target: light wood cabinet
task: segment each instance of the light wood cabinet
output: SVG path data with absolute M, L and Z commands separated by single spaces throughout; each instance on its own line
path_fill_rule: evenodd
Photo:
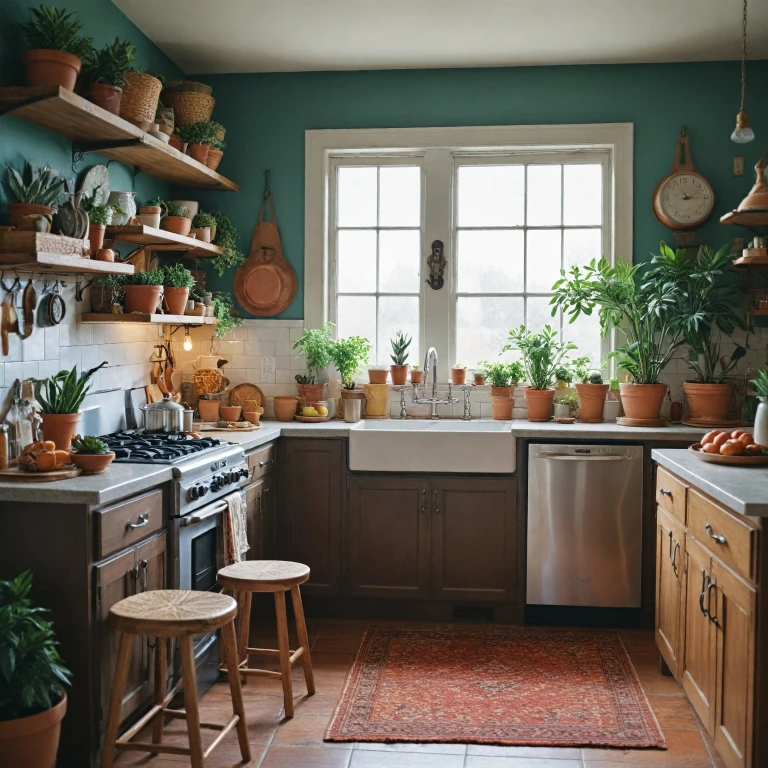
M 685 569 L 685 529 L 659 507 L 657 513 L 656 558 L 656 642 L 663 659 L 674 677 L 679 680 L 679 665 L 684 628 L 682 624 L 682 591 Z
M 245 488 L 246 498 L 246 512 L 249 548 L 246 559 L 250 560 L 271 559 L 277 559 L 276 510 L 275 485 L 274 476 L 268 475 Z

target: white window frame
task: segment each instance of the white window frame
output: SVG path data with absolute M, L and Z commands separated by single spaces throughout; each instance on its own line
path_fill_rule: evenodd
M 421 350 L 434 345 L 440 354 L 440 377 L 446 379 L 453 355 L 454 319 L 455 306 L 450 307 L 450 323 L 438 321 L 437 306 L 456 299 L 454 241 L 455 232 L 454 199 L 455 163 L 468 155 L 486 153 L 490 157 L 514 153 L 541 154 L 600 151 L 609 153 L 609 185 L 603 197 L 604 216 L 603 227 L 608 249 L 604 254 L 613 264 L 617 258 L 632 259 L 633 213 L 633 123 L 607 123 L 601 124 L 342 130 L 311 130 L 305 132 L 305 291 L 304 323 L 306 327 L 320 327 L 330 319 L 332 231 L 330 212 L 334 210 L 330 194 L 334 158 L 360 157 L 362 162 L 377 162 L 374 158 L 398 157 L 402 160 L 422 157 L 427 181 L 434 179 L 435 191 L 424 190 L 423 216 L 427 225 L 422 227 L 422 275 L 426 275 L 426 259 L 432 239 L 444 241 L 447 261 L 446 284 L 442 291 L 422 290 Z M 439 222 L 438 231 L 427 231 L 430 222 Z M 605 348 L 612 348 L 614 339 L 610 339 Z M 454 159 L 446 163 L 446 154 Z

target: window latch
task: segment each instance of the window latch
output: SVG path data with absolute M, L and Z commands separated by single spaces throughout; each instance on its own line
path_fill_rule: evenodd
M 444 241 L 434 240 L 431 246 L 431 252 L 427 259 L 427 264 L 430 270 L 430 276 L 425 282 L 434 290 L 440 290 L 444 284 L 443 274 L 446 266 L 446 260 L 444 254 Z

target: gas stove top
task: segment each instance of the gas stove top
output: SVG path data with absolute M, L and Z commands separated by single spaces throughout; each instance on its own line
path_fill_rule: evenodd
M 100 437 L 115 454 L 115 462 L 177 464 L 191 458 L 210 453 L 229 445 L 213 438 L 193 438 L 184 434 L 149 432 L 141 430 L 114 433 Z

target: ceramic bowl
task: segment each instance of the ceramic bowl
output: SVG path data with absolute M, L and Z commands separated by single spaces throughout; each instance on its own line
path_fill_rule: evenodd
M 115 453 L 95 454 L 83 454 L 76 452 L 71 452 L 71 459 L 73 463 L 85 472 L 93 474 L 104 472 L 108 466 L 115 459 Z

